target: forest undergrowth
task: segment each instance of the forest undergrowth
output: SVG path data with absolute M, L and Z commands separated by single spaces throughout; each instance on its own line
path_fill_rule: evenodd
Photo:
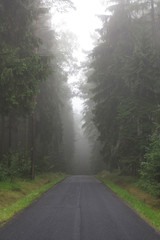
M 146 192 L 141 190 L 138 184 L 139 179 L 134 177 L 128 176 L 123 176 L 119 174 L 120 173 L 116 171 L 112 173 L 111 173 L 107 171 L 102 171 L 104 172 L 99 173 L 96 177 L 106 185 L 121 198 L 125 201 L 143 218 L 156 229 L 160 230 L 160 198 L 158 198 Z
M 3 182 L 0 182 L 0 226 L 3 226 L 6 222 L 8 220 L 14 216 L 14 215 L 22 210 L 33 202 L 33 200 L 39 197 L 45 192 L 53 186 L 64 179 L 67 175 L 66 175 L 62 173 L 46 173 L 36 177 L 34 181 L 29 180 L 19 179 L 14 180 L 14 182 L 7 181 Z

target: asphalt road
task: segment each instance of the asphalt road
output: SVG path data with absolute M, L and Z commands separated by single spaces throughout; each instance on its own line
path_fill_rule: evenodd
M 89 176 L 71 176 L 51 189 L 29 207 L 4 226 L 0 231 L 0 240 L 160 240 L 160 235 L 157 233 L 145 222 L 130 208 L 105 186 L 93 177 Z

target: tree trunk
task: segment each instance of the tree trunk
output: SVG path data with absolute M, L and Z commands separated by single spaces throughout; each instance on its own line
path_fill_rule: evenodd
M 152 46 L 153 50 L 155 50 L 156 44 L 156 30 L 155 15 L 154 0 L 151 0 L 151 16 L 152 30 Z
M 13 123 L 12 125 L 13 117 L 12 113 L 10 113 L 8 117 L 8 135 L 9 133 L 8 138 L 8 150 L 11 151 L 12 147 L 12 127 Z M 9 170 L 11 166 L 11 160 L 12 159 L 8 158 L 8 166 Z
M 4 143 L 5 139 L 5 118 L 2 114 L 1 119 L 1 131 L 0 146 L 0 162 L 1 162 L 3 154 L 4 154 L 4 147 L 5 141 Z
M 31 179 L 34 180 L 35 176 L 35 113 L 32 114 L 31 127 Z M 36 20 L 36 27 L 35 36 L 38 37 L 38 20 Z M 35 48 L 35 53 L 38 54 L 38 48 Z M 33 100 L 35 103 L 36 101 L 36 95 Z M 40 2 L 39 3 L 40 5 Z
M 34 180 L 35 176 L 35 115 L 34 112 L 31 118 L 31 179 Z

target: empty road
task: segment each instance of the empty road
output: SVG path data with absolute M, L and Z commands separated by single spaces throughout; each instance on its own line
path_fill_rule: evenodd
M 157 233 L 132 210 L 103 184 L 101 183 L 93 177 L 89 176 L 70 176 L 62 182 L 58 184 L 46 193 L 29 207 L 19 214 L 8 223 L 4 227 L 0 229 L 0 240 L 160 240 L 160 235 Z

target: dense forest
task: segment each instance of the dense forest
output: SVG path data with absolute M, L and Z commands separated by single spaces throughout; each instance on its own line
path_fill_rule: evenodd
M 102 29 L 98 30 L 99 36 L 99 41 L 89 57 L 90 61 L 86 74 L 87 78 L 87 83 L 83 84 L 82 88 L 86 99 L 86 107 L 84 113 L 85 122 L 84 127 L 86 131 L 92 137 L 93 146 L 98 146 L 101 153 L 101 157 L 105 163 L 107 169 L 111 171 L 115 170 L 119 170 L 121 174 L 132 175 L 140 177 L 140 183 L 143 188 L 160 196 L 160 142 L 159 138 L 160 134 L 160 2 L 155 0 L 145 1 L 147 0 L 110 0 L 107 6 L 106 15 L 100 17 L 103 23 Z M 97 158 L 94 162 L 96 172 L 100 162 Z
M 139 177 L 139 183 L 143 189 L 159 196 L 160 192 L 160 2 L 156 0 L 107 0 L 105 14 L 97 16 L 102 20 L 102 28 L 97 30 L 98 40 L 84 65 L 86 81 L 82 81 L 80 88 L 81 95 L 85 102 L 83 121 L 83 127 L 92 146 L 91 170 L 94 174 L 104 169 L 111 171 L 117 170 L 121 174 Z M 75 8 L 70 0 L 0 0 L 0 7 L 0 146 L 0 181 L 10 178 L 12 180 L 16 177 L 30 178 L 34 179 L 36 173 L 56 171 L 72 172 L 74 147 L 74 128 L 71 101 L 72 94 L 67 82 L 69 73 L 73 71 L 74 65 L 73 52 L 74 38 L 68 33 L 63 33 L 59 35 L 53 27 L 50 6 L 62 12 Z
M 49 10 L 51 5 L 60 10 L 72 7 L 70 1 L 53 1 L 25 0 L 1 0 L 0 3 L 0 98 L 0 180 L 4 180 L 9 177 L 12 181 L 13 177 L 34 178 L 35 172 L 39 173 L 47 171 L 67 171 L 70 167 L 73 151 L 74 132 L 72 121 L 72 110 L 70 102 L 71 93 L 67 85 L 67 74 L 63 66 L 67 64 L 68 59 L 72 57 L 65 50 L 67 42 L 62 41 L 51 26 L 51 15 Z M 69 138 L 70 142 L 67 146 L 63 141 Z M 71 129 L 68 134 L 66 128 Z

